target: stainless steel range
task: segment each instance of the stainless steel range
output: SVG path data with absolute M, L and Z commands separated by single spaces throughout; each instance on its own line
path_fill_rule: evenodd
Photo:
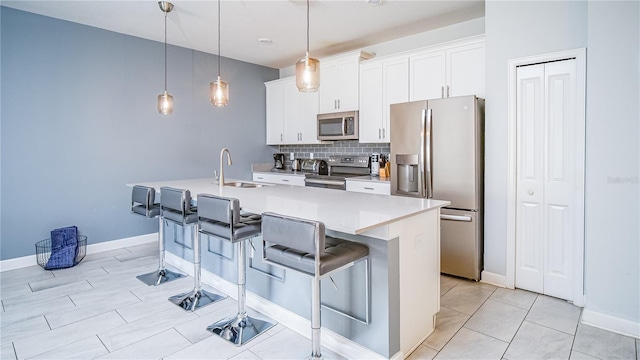
M 343 155 L 331 155 L 327 161 L 329 169 L 328 175 L 310 174 L 305 174 L 305 186 L 327 188 L 341 190 L 346 190 L 346 178 L 350 177 L 370 175 L 369 156 Z

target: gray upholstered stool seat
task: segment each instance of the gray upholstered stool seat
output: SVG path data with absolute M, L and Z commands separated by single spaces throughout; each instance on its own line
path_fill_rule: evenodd
M 197 208 L 191 205 L 191 196 L 189 190 L 178 189 L 167 187 L 161 187 L 161 214 L 164 219 L 173 223 L 175 228 L 179 225 L 183 227 L 188 226 L 192 227 L 192 235 L 194 259 L 194 286 L 193 290 L 170 297 L 170 301 L 188 311 L 195 311 L 195 310 L 225 298 L 225 297 L 202 289 L 201 272 L 201 261 L 200 238 L 197 234 L 198 217 Z
M 147 218 L 159 218 L 158 247 L 159 268 L 153 272 L 137 276 L 138 279 L 149 285 L 159 285 L 163 283 L 183 277 L 183 274 L 166 269 L 165 264 L 164 229 L 162 217 L 160 215 L 161 211 L 160 204 L 155 202 L 156 193 L 155 188 L 138 185 L 134 185 L 132 190 L 131 213 L 143 216 Z
M 312 277 L 311 301 L 312 305 L 311 325 L 312 331 L 312 348 L 311 359 L 321 359 L 320 334 L 321 323 L 320 318 L 320 278 L 354 264 L 359 261 L 368 259 L 369 249 L 366 245 L 350 241 L 325 236 L 325 225 L 321 222 L 270 213 L 262 213 L 262 224 L 263 248 L 263 260 L 267 263 L 303 273 Z
M 246 299 L 246 241 L 261 233 L 261 216 L 254 214 L 241 214 L 239 200 L 235 199 L 205 194 L 199 194 L 197 199 L 198 205 L 199 227 L 199 235 L 204 234 L 236 244 L 236 259 L 238 275 L 238 313 L 208 326 L 208 330 L 239 346 L 246 343 L 275 325 L 275 321 L 270 321 L 259 319 L 246 313 L 245 305 Z

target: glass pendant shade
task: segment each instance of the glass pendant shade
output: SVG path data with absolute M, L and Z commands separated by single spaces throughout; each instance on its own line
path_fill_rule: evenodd
M 166 90 L 164 93 L 158 96 L 158 111 L 160 114 L 167 115 L 172 114 L 173 110 L 173 96 L 171 96 Z
M 227 82 L 221 80 L 220 76 L 218 76 L 216 81 L 210 83 L 210 100 L 213 105 L 219 107 L 223 107 L 227 105 L 229 100 L 229 87 Z
M 296 86 L 300 92 L 314 92 L 318 91 L 320 84 L 320 63 L 317 59 L 309 57 L 309 53 L 307 51 L 305 57 L 299 60 L 296 64 Z

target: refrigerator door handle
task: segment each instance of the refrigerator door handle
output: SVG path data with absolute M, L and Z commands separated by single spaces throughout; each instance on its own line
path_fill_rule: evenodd
M 426 120 L 425 118 L 426 124 L 425 134 L 426 142 L 424 152 L 426 160 L 426 175 L 425 188 L 426 198 L 433 198 L 432 167 L 432 153 L 433 149 L 432 132 L 432 109 L 425 109 Z
M 461 221 L 466 222 L 471 222 L 473 217 L 469 216 L 451 215 L 441 214 L 440 217 L 441 220 Z
M 427 134 L 427 112 L 430 109 L 422 109 L 421 120 L 421 129 L 420 147 L 418 155 L 418 192 L 420 197 L 427 197 L 426 190 L 426 178 L 425 174 L 426 170 L 425 161 L 426 143 L 428 135 Z

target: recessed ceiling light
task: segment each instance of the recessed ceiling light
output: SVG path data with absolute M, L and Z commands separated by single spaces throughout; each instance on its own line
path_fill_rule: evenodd
M 382 1 L 383 0 L 366 0 L 368 4 L 373 5 L 380 5 Z
M 265 44 L 269 44 L 272 43 L 272 40 L 268 38 L 260 38 L 259 37 L 258 42 Z

